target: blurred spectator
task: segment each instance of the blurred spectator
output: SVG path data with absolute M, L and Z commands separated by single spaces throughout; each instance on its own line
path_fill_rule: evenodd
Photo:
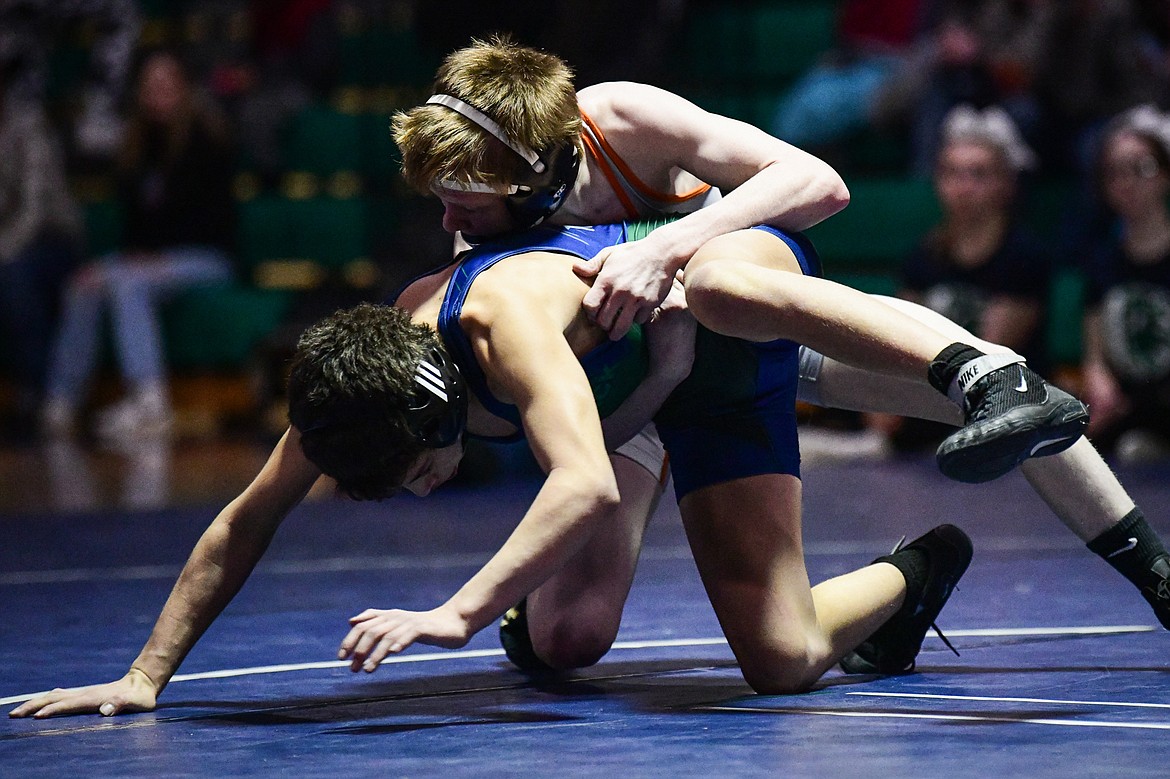
M 171 53 L 157 52 L 145 57 L 136 82 L 137 95 L 118 160 L 119 198 L 126 219 L 122 250 L 96 260 L 72 275 L 64 299 L 63 321 L 53 348 L 43 423 L 48 432 L 67 432 L 73 428 L 98 356 L 103 308 L 110 310 L 117 356 L 127 386 L 127 397 L 99 416 L 98 433 L 110 437 L 169 430 L 171 422 L 158 309 L 164 298 L 194 286 L 225 282 L 232 276 L 227 252 L 233 238 L 234 204 L 231 195 L 233 152 L 223 120 L 194 93 L 181 62 Z
M 942 220 L 920 243 L 904 265 L 902 297 L 932 308 L 982 338 L 1011 348 L 1024 355 L 1037 370 L 1043 370 L 1044 348 L 1042 325 L 1051 272 L 1051 258 L 1043 241 L 1019 222 L 1016 202 L 1019 174 L 1035 166 L 1035 157 L 1006 113 L 996 106 L 980 111 L 965 105 L 951 110 L 942 126 L 942 143 L 934 169 L 934 185 L 942 211 Z M 900 423 L 885 418 L 881 426 L 891 433 Z M 931 435 L 909 435 L 926 440 Z M 918 424 L 915 434 L 927 429 Z
M 1112 122 L 1105 133 L 1099 157 L 1098 180 L 1103 200 L 1116 221 L 1111 240 L 1104 242 L 1087 267 L 1088 291 L 1085 327 L 1084 395 L 1093 410 L 1089 436 L 1106 451 L 1116 446 L 1118 454 L 1136 457 L 1146 453 L 1170 454 L 1170 226 L 1170 117 L 1148 105 L 1126 112 Z
M 62 154 L 40 104 L 23 102 L 6 87 L 10 75 L 18 71 L 18 61 L 0 62 L 0 336 L 11 359 L 16 401 L 12 432 L 20 436 L 34 431 L 35 412 L 42 399 L 50 340 L 55 325 L 58 300 L 66 278 L 77 261 L 81 228 L 80 214 L 67 189 Z
M 63 28 L 73 23 L 84 21 L 92 25 L 96 37 L 89 47 L 89 66 L 85 75 L 82 112 L 74 127 L 78 149 L 87 154 L 103 156 L 113 153 L 117 148 L 121 126 L 119 107 L 140 27 L 140 17 L 135 0 L 0 0 L 0 51 L 21 62 L 21 67 L 13 76 L 12 91 L 20 100 L 31 103 L 43 102 L 49 71 L 49 58 Z
M 1089 171 L 1101 128 L 1109 118 L 1144 102 L 1161 102 L 1167 98 L 1167 54 L 1158 36 L 1165 38 L 1167 20 L 1163 8 L 1161 31 L 1147 26 L 1157 23 L 1157 15 L 1148 11 L 1139 15 L 1135 0 L 1044 0 L 1050 19 L 1040 43 L 1034 88 L 1043 115 L 1043 135 L 1039 143 L 1047 166 L 1083 174 Z
M 215 63 L 209 75 L 209 81 L 214 92 L 233 114 L 238 131 L 237 139 L 246 157 L 245 164 L 269 183 L 274 182 L 285 169 L 283 133 L 289 121 L 313 101 L 324 98 L 337 81 L 338 41 L 337 16 L 334 0 L 248 0 L 247 5 L 249 34 L 246 47 L 234 56 Z
M 1051 271 L 1051 259 L 1043 241 L 1018 221 L 1017 197 L 1019 174 L 1035 166 L 1035 157 L 1006 113 L 996 106 L 980 111 L 965 105 L 951 110 L 943 125 L 943 140 L 934 169 L 934 184 L 943 214 L 941 223 L 918 245 L 903 269 L 903 296 L 938 311 L 982 338 L 1017 350 L 1034 364 L 1044 359 L 1041 324 Z
M 840 45 L 823 64 L 802 78 L 780 102 L 770 130 L 779 137 L 800 146 L 816 146 L 841 140 L 870 126 L 909 125 L 912 169 L 929 176 L 936 158 L 941 121 L 952 107 L 968 103 L 980 107 L 997 104 L 1009 113 L 1017 124 L 1029 129 L 1038 123 L 1038 109 L 1030 89 L 1041 40 L 1049 22 L 1048 0 L 940 0 L 930 3 L 913 0 L 859 0 L 843 3 L 839 26 Z
M 947 113 L 957 105 L 970 104 L 980 108 L 996 104 L 1007 112 L 1026 137 L 1030 137 L 1039 121 L 1039 110 L 1032 89 L 1042 40 L 1051 23 L 1051 0 L 942 0 L 932 5 L 926 59 L 900 75 L 901 83 L 890 89 L 907 108 L 912 124 L 912 168 L 925 176 L 931 172 L 937 159 L 942 122 Z
M 921 31 L 925 3 L 921 0 L 846 0 L 839 10 L 836 48 L 826 54 L 822 62 L 800 78 L 781 100 L 775 112 L 770 129 L 774 135 L 797 146 L 819 146 L 841 140 L 870 125 L 885 90 L 899 77 L 914 58 L 912 49 Z

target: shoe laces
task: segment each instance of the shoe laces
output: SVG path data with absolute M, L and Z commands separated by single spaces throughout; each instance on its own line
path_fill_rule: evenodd
M 936 622 L 932 622 L 930 627 L 942 641 L 946 647 L 952 651 L 957 656 L 962 656 L 952 643 L 941 630 Z M 902 535 L 890 554 L 894 554 L 901 550 L 906 540 L 906 536 Z M 1160 589 L 1164 588 L 1167 594 L 1166 597 L 1170 599 L 1170 580 L 1164 579 L 1159 584 Z M 956 585 L 955 590 L 959 589 Z
M 1145 588 L 1158 600 L 1164 602 L 1170 602 L 1170 579 L 1162 578 L 1157 582 L 1155 586 Z

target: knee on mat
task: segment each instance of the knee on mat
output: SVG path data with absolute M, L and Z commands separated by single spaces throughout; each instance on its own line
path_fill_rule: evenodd
M 535 651 L 542 660 L 554 668 L 565 670 L 591 666 L 597 663 L 611 648 L 615 636 L 614 632 L 603 626 L 577 623 L 558 625 L 544 635 L 532 636 Z
M 761 659 L 740 659 L 740 666 L 744 679 L 756 693 L 769 695 L 802 693 L 808 691 L 822 674 L 817 661 L 819 655 L 810 650 L 801 651 L 793 648 L 767 653 L 761 653 Z

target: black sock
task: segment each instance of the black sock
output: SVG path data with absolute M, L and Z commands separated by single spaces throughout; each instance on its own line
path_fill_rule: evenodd
M 915 548 L 902 550 L 876 559 L 874 563 L 884 562 L 895 566 L 902 574 L 906 583 L 906 591 L 902 605 L 916 603 L 921 600 L 929 568 L 929 562 L 927 554 L 921 549 Z
M 1156 532 L 1149 526 L 1140 510 L 1136 507 L 1111 528 L 1087 543 L 1089 549 L 1104 559 L 1130 581 L 1140 588 L 1149 582 L 1151 567 L 1158 557 L 1166 555 L 1166 551 Z
M 983 352 L 968 345 L 959 343 L 955 343 L 942 350 L 931 363 L 928 369 L 928 378 L 931 384 L 943 394 L 947 394 L 951 384 L 963 366 L 972 360 L 985 356 Z

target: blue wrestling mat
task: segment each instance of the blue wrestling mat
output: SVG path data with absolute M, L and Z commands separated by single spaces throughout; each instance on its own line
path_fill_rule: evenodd
M 530 681 L 505 662 L 493 629 L 482 632 L 462 651 L 415 646 L 371 674 L 353 674 L 334 658 L 349 616 L 369 607 L 431 608 L 449 596 L 504 539 L 538 485 L 523 479 L 502 487 L 458 486 L 422 500 L 402 496 L 378 505 L 326 499 L 297 509 L 248 585 L 192 652 L 152 714 L 4 721 L 0 728 L 0 777 L 443 776 L 768 777 L 1164 777 L 1170 765 L 1170 640 L 1135 590 L 1060 525 L 1018 474 L 978 486 L 949 483 L 922 460 L 880 464 L 809 464 L 805 470 L 805 538 L 813 582 L 850 570 L 944 520 L 961 525 L 975 541 L 975 561 L 939 621 L 962 657 L 929 637 L 914 675 L 883 679 L 830 672 L 811 694 L 756 697 L 743 682 L 704 595 L 669 497 L 652 524 L 617 646 L 597 666 L 555 681 Z M 217 507 L 146 512 L 0 516 L 0 696 L 6 711 L 40 690 L 106 681 L 122 676 L 144 641 L 185 557 Z M 1159 531 L 1170 532 L 1170 472 L 1164 467 L 1122 472 L 1122 478 Z

